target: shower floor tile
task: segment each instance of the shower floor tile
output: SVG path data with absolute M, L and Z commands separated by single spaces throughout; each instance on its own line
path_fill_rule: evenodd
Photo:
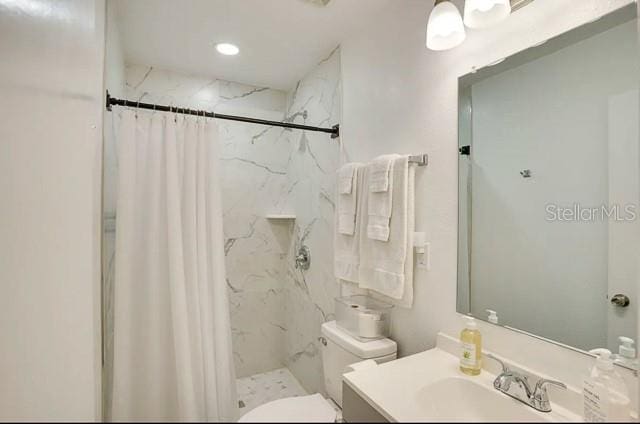
M 240 415 L 245 414 L 256 407 L 271 401 L 288 397 L 309 395 L 287 368 L 282 368 L 264 373 L 254 375 L 236 380 L 238 394 L 239 408 Z

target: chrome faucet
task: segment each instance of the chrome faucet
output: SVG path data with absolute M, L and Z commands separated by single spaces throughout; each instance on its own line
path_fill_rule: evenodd
M 566 389 L 567 387 L 564 383 L 557 381 L 545 379 L 540 379 L 536 384 L 533 391 L 527 377 L 515 371 L 509 369 L 504 362 L 491 354 L 485 354 L 485 356 L 498 362 L 502 366 L 502 371 L 496 378 L 493 384 L 495 389 L 515 399 L 520 401 L 541 412 L 551 412 L 551 406 L 548 395 L 547 388 L 550 384 L 561 388 Z

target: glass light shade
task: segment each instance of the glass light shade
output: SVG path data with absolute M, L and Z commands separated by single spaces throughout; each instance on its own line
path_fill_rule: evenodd
M 438 51 L 451 49 L 461 44 L 466 39 L 466 34 L 462 18 L 456 6 L 448 1 L 444 1 L 435 5 L 429 17 L 427 29 L 427 37 L 426 44 L 429 49 Z
M 511 12 L 511 7 L 510 0 L 466 0 L 464 11 L 464 23 L 467 27 L 476 29 L 489 27 L 507 18 Z

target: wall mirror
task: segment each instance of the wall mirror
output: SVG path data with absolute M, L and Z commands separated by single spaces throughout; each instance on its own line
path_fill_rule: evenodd
M 599 19 L 459 79 L 459 175 L 458 312 L 524 332 L 585 351 L 604 346 L 617 354 L 622 337 L 636 338 L 640 252 L 639 116 L 639 57 L 636 4 L 631 4 Z M 630 359 L 623 364 L 634 366 Z

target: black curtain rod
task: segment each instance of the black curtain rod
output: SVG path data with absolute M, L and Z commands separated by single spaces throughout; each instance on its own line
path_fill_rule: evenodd
M 218 119 L 236 121 L 256 124 L 319 132 L 330 134 L 332 139 L 339 137 L 339 125 L 335 125 L 331 128 L 327 128 L 311 126 L 285 122 L 273 121 L 247 117 L 220 114 L 212 112 L 195 110 L 187 108 L 183 108 L 139 102 L 111 97 L 107 90 L 106 97 L 106 108 L 110 111 L 114 105 L 119 106 L 123 106 L 141 109 L 153 110 L 191 115 L 208 117 Z

